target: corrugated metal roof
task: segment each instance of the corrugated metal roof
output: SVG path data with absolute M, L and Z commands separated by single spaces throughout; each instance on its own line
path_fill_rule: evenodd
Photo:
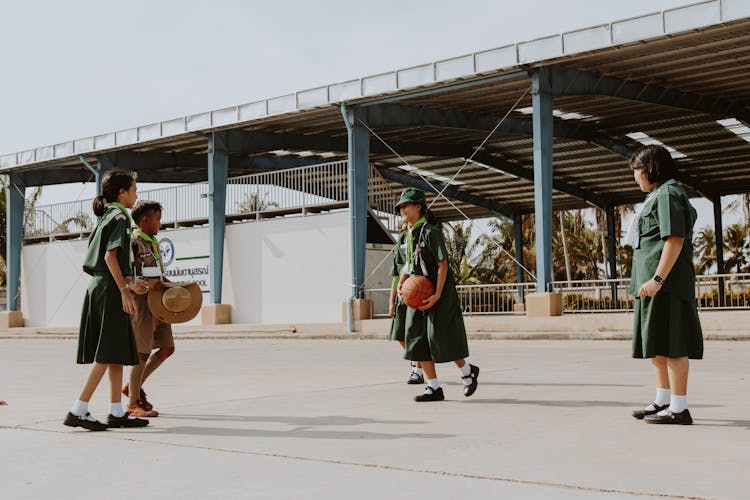
M 77 172 L 82 181 L 91 176 L 80 164 L 79 154 L 96 163 L 98 155 L 115 151 L 205 154 L 207 132 L 224 129 L 330 139 L 300 147 L 284 147 L 292 153 L 305 151 L 307 157 L 323 154 L 325 161 L 346 156 L 346 130 L 337 103 L 360 104 L 388 97 L 398 97 L 400 106 L 456 112 L 475 116 L 502 117 L 529 87 L 531 80 L 525 70 L 554 65 L 642 84 L 645 92 L 655 88 L 698 94 L 706 99 L 723 99 L 746 107 L 750 100 L 750 2 L 738 0 L 713 0 L 653 14 L 584 29 L 279 97 L 13 154 L 0 156 L 0 174 L 45 166 L 45 174 Z M 590 130 L 634 149 L 641 144 L 627 134 L 639 133 L 659 141 L 685 155 L 677 164 L 694 187 L 709 188 L 714 195 L 750 192 L 750 142 L 717 121 L 731 116 L 721 112 L 696 111 L 688 106 L 664 105 L 598 94 L 555 97 L 556 122 L 574 131 Z M 555 179 L 602 197 L 607 203 L 626 204 L 643 200 L 624 157 L 577 134 L 574 138 L 555 138 L 553 159 Z M 418 124 L 412 126 L 372 128 L 385 142 L 404 146 L 404 153 L 395 148 L 414 167 L 450 179 L 487 135 L 487 130 Z M 533 182 L 505 173 L 479 162 L 464 166 L 457 178 L 460 190 L 501 203 L 521 212 L 533 212 Z M 480 151 L 484 157 L 528 169 L 533 165 L 532 137 L 527 134 L 496 132 Z M 404 173 L 402 161 L 372 138 L 371 160 L 375 165 Z M 581 198 L 557 190 L 552 198 L 556 210 L 588 206 Z M 205 173 L 205 168 L 173 165 L 163 171 L 177 182 L 186 172 Z M 509 118 L 528 118 L 523 109 L 531 107 L 531 96 L 527 93 Z M 487 210 L 458 202 L 457 206 L 469 216 L 489 215 Z M 442 200 L 433 207 L 445 217 L 456 217 L 456 211 Z M 246 156 L 272 156 L 280 154 L 275 150 L 254 150 Z M 54 175 L 31 176 L 40 184 L 49 183 Z M 494 77 L 492 81 L 472 86 L 462 84 Z M 424 95 L 424 90 L 444 88 L 446 92 Z

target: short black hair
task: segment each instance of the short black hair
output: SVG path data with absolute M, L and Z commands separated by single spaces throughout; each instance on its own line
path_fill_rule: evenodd
M 636 150 L 631 157 L 629 162 L 631 170 L 642 170 L 651 184 L 674 178 L 677 172 L 674 160 L 668 150 L 664 147 L 660 145 L 647 145 Z
M 163 208 L 161 204 L 155 201 L 144 200 L 137 202 L 132 211 L 132 219 L 137 225 L 143 217 L 152 215 L 157 212 L 162 212 Z

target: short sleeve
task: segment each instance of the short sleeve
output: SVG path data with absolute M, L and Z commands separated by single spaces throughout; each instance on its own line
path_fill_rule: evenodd
M 657 202 L 657 214 L 660 237 L 663 240 L 671 236 L 685 237 L 687 233 L 687 216 L 688 216 L 685 198 L 677 191 L 670 189 L 665 189 L 659 196 Z
M 118 248 L 128 250 L 129 239 L 128 234 L 128 223 L 127 218 L 118 219 L 116 216 L 111 223 L 111 229 L 107 237 L 105 251 L 107 251 Z
M 430 232 L 430 238 L 429 240 L 430 246 L 436 258 L 437 262 L 444 260 L 448 260 L 449 256 L 442 233 L 439 229 L 435 229 Z

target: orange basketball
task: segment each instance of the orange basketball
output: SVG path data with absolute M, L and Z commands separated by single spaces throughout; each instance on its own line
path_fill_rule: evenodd
M 426 277 L 419 275 L 413 275 L 403 282 L 401 289 L 401 297 L 404 303 L 408 306 L 417 309 L 423 305 L 424 300 L 434 294 L 434 287 L 431 281 Z

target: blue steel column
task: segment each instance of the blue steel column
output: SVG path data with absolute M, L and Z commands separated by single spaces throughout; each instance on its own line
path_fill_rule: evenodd
M 523 217 L 520 213 L 513 218 L 514 226 L 514 242 L 516 263 L 517 285 L 517 303 L 522 304 L 524 303 L 524 290 L 523 285 L 525 282 L 525 272 L 523 268 Z
M 720 275 L 724 273 L 723 239 L 723 224 L 722 217 L 721 196 L 718 196 L 712 200 L 714 220 L 716 253 L 717 274 Z M 718 294 L 719 306 L 724 306 L 725 285 L 724 278 L 718 278 Z
M 369 132 L 359 120 L 356 108 L 348 108 L 341 106 L 348 132 L 348 194 L 350 210 L 351 245 L 351 261 L 352 265 L 351 274 L 352 284 L 351 299 L 363 298 L 364 292 L 367 217 L 368 195 L 369 154 L 370 142 Z
M 532 76 L 533 134 L 535 210 L 536 242 L 537 293 L 544 293 L 552 279 L 552 189 L 553 167 L 552 163 L 553 143 L 553 99 L 550 91 L 549 73 L 546 68 L 539 68 Z
M 208 176 L 209 198 L 209 227 L 210 237 L 209 244 L 210 288 L 211 300 L 213 304 L 221 304 L 223 276 L 223 260 L 226 214 L 226 188 L 228 173 L 228 163 L 227 138 L 225 132 L 213 132 L 208 140 Z
M 7 311 L 19 311 L 19 305 L 18 301 L 19 293 L 21 254 L 24 231 L 23 223 L 24 219 L 25 197 L 25 184 L 19 175 L 10 174 L 6 194 L 6 276 L 7 298 Z
M 617 263 L 616 259 L 617 253 L 617 246 L 615 226 L 616 223 L 614 206 L 608 206 L 605 211 L 606 215 L 607 233 L 608 267 L 609 265 L 609 278 L 613 280 L 617 278 Z M 618 309 L 617 283 L 613 281 L 611 284 L 611 303 L 610 307 L 614 309 Z

